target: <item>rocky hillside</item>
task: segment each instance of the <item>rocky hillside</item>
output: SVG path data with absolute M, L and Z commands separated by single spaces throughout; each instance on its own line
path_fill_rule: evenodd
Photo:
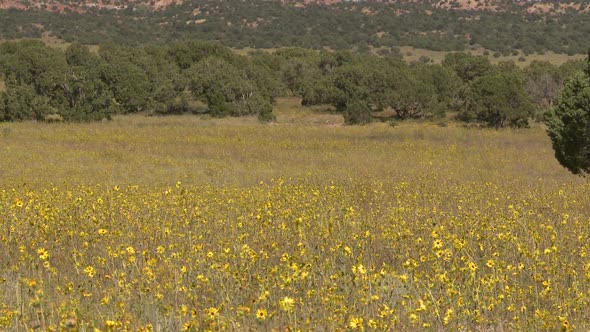
M 570 10 L 582 12 L 587 12 L 590 6 L 582 1 L 540 0 L 523 0 L 519 1 L 505 0 L 387 0 L 383 1 L 371 0 L 375 2 L 389 3 L 393 5 L 406 2 L 427 4 L 435 8 L 442 8 L 452 10 L 459 10 L 476 11 L 483 10 L 504 12 L 514 10 L 515 6 L 523 11 L 531 13 L 550 13 L 559 14 Z M 62 12 L 69 11 L 81 13 L 93 9 L 120 10 L 131 8 L 148 8 L 152 10 L 163 10 L 172 5 L 179 5 L 185 2 L 194 4 L 194 8 L 198 8 L 200 2 L 196 1 L 176 0 L 84 0 L 77 1 L 64 0 L 0 0 L 0 9 L 10 9 L 27 10 L 34 9 L 55 12 Z M 361 3 L 361 0 L 276 0 L 299 7 L 314 4 L 330 5 L 343 2 Z
M 87 44 L 98 44 L 110 41 L 129 44 L 165 43 L 190 39 L 214 40 L 233 47 L 273 48 L 291 46 L 311 48 L 352 49 L 362 52 L 371 50 L 395 54 L 401 45 L 440 51 L 457 51 L 472 48 L 485 48 L 496 54 L 542 53 L 548 51 L 571 54 L 585 53 L 590 26 L 587 14 L 590 7 L 585 0 L 382 0 L 122 0 L 0 0 L 0 39 L 37 38 L 48 34 L 70 42 L 77 41 Z
M 160 10 L 165 8 L 172 4 L 179 3 L 181 2 L 178 0 L 157 0 L 153 1 L 131 0 L 119 1 L 121 0 L 98 0 L 64 1 L 46 0 L 42 1 L 34 0 L 30 1 L 26 0 L 0 0 L 0 9 L 5 9 L 32 10 L 30 9 L 44 10 L 54 12 L 60 12 L 71 11 L 80 13 L 85 12 L 89 9 L 95 9 L 118 10 L 126 9 L 130 7 L 143 6 L 155 10 Z

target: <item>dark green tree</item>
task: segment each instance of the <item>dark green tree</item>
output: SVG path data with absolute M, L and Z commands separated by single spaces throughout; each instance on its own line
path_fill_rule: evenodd
M 214 56 L 226 59 L 234 57 L 234 55 L 230 49 L 220 44 L 206 41 L 196 40 L 194 41 L 190 41 L 173 44 L 168 50 L 168 56 L 180 69 L 184 70 L 190 68 L 192 65 L 209 56 Z
M 0 46 L 0 68 L 7 78 L 8 91 L 4 98 L 4 120 L 19 120 L 32 119 L 41 120 L 48 115 L 59 116 L 65 120 L 85 121 L 109 118 L 117 109 L 111 90 L 100 78 L 101 60 L 89 51 L 87 47 L 75 43 L 64 52 L 50 48 L 41 43 L 26 41 L 15 43 L 8 43 Z
M 284 54 L 279 55 L 283 60 L 283 64 L 281 70 L 281 78 L 285 85 L 292 95 L 301 96 L 305 93 L 309 93 L 309 87 L 305 86 L 322 79 L 322 73 L 319 67 L 319 58 L 314 54 L 305 57 L 283 58 Z
M 347 64 L 337 68 L 332 75 L 332 84 L 334 89 L 330 90 L 331 98 L 330 102 L 336 109 L 344 114 L 350 113 L 349 106 L 354 104 L 355 113 L 360 109 L 359 105 L 365 106 L 372 112 L 377 112 L 389 109 L 395 112 L 396 116 L 401 119 L 428 117 L 444 113 L 444 107 L 440 107 L 452 96 L 451 90 L 455 85 L 452 74 L 447 82 L 447 77 L 441 81 L 439 76 L 445 76 L 445 69 L 439 66 L 433 67 L 423 65 L 411 68 L 398 59 L 390 58 L 365 57 L 360 61 Z M 366 119 L 362 117 L 350 117 L 348 123 L 352 123 L 354 119 Z
M 19 84 L 25 84 L 33 86 L 37 94 L 46 95 L 50 95 L 63 78 L 63 74 L 67 71 L 68 65 L 61 51 L 45 46 L 41 41 L 31 41 L 27 40 L 25 41 L 4 43 L 0 45 L 0 71 L 7 77 L 11 77 L 14 83 Z
M 32 85 L 24 84 L 8 84 L 7 91 L 0 93 L 0 121 L 12 121 L 35 120 L 44 120 L 45 116 L 57 113 L 56 109 L 51 106 L 49 98 L 40 95 L 36 93 L 35 89 Z
M 88 46 L 83 45 L 79 43 L 72 43 L 65 51 L 65 58 L 68 65 L 73 66 L 83 66 L 87 67 L 92 66 L 96 67 L 100 64 L 100 60 L 97 55 L 93 54 L 90 50 Z
M 148 107 L 151 112 L 166 114 L 183 113 L 188 111 L 188 104 L 187 95 L 185 92 L 187 84 L 187 78 L 182 73 L 180 68 L 169 58 L 168 47 L 158 46 L 148 46 L 143 49 L 145 55 L 140 64 L 141 68 L 145 71 L 150 82 L 150 87 L 151 91 L 148 103 Z
M 564 80 L 567 78 L 572 76 L 580 71 L 581 71 L 585 70 L 586 66 L 586 61 L 582 59 L 578 59 L 580 60 L 569 60 L 561 65 L 560 67 L 559 65 L 559 74 Z
M 114 94 L 110 88 L 101 78 L 102 69 L 107 65 L 95 54 L 90 52 L 89 47 L 78 44 L 72 44 L 65 52 L 65 58 L 69 66 L 68 70 L 64 73 L 62 81 L 58 83 L 55 91 L 54 98 L 60 105 L 58 113 L 63 116 L 64 120 L 81 121 L 86 121 L 106 119 L 110 119 L 113 114 L 121 112 L 120 104 L 116 102 Z
M 113 93 L 116 100 L 121 106 L 125 113 L 132 113 L 144 111 L 153 111 L 153 102 L 154 90 L 160 85 L 151 79 L 154 75 L 150 75 L 150 71 L 156 71 L 143 49 L 117 45 L 115 44 L 108 44 L 100 46 L 99 55 L 105 65 L 100 67 L 100 79 L 107 84 Z
M 485 75 L 489 73 L 493 70 L 493 66 L 487 58 L 483 56 L 476 56 L 463 52 L 454 52 L 446 55 L 442 62 L 442 65 L 453 69 L 460 78 L 465 82 L 470 82 L 477 78 Z
M 391 89 L 385 93 L 386 106 L 392 108 L 400 119 L 418 118 L 428 116 L 430 112 L 435 110 L 435 105 L 437 101 L 437 96 L 434 85 L 430 84 L 426 79 L 426 73 L 416 68 L 404 68 L 396 73 L 391 78 Z
M 524 88 L 523 79 L 519 74 L 508 72 L 497 72 L 485 76 L 479 77 L 470 84 L 467 91 L 467 100 L 458 118 L 466 121 L 475 120 L 480 122 L 490 127 L 499 128 L 507 126 L 520 128 L 521 127 L 527 127 L 529 119 L 533 114 L 534 110 L 533 106 Z
M 439 65 L 419 65 L 409 69 L 406 73 L 404 78 L 398 80 L 399 84 L 396 88 L 397 99 L 399 100 L 396 111 L 399 109 L 398 114 L 399 118 L 412 117 L 436 117 L 443 116 L 457 97 L 457 92 L 463 84 L 461 80 L 454 71 L 447 67 Z
M 416 69 L 420 80 L 422 80 L 426 83 L 432 85 L 435 91 L 437 98 L 440 102 L 448 102 L 456 97 L 457 91 L 461 86 L 463 84 L 460 77 L 450 68 L 439 65 L 427 65 L 423 66 L 418 66 Z
M 272 96 L 265 95 L 264 90 L 259 87 L 258 82 L 248 75 L 246 71 L 235 66 L 223 59 L 211 56 L 204 59 L 190 68 L 188 72 L 190 76 L 189 88 L 194 97 L 207 104 L 212 115 L 218 117 L 231 116 L 258 115 L 260 119 L 265 120 L 272 119 Z
M 575 174 L 586 174 L 590 173 L 590 52 L 588 58 L 587 70 L 579 72 L 567 80 L 563 89 L 556 100 L 555 104 L 545 116 L 545 122 L 547 126 L 547 131 L 552 143 L 556 157 L 559 163 Z

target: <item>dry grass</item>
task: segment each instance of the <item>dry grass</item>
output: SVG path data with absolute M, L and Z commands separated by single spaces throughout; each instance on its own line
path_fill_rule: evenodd
M 41 38 L 26 38 L 32 40 L 40 40 L 48 46 L 54 48 L 62 50 L 65 50 L 72 44 L 64 40 L 53 35 L 49 32 L 44 32 Z M 93 52 L 98 53 L 99 45 L 89 45 L 89 49 Z M 26 40 L 24 39 L 16 39 L 6 40 L 0 39 L 0 43 L 8 41 L 13 41 Z
M 259 124 L 255 118 L 214 119 L 204 116 L 145 117 L 140 115 L 116 117 L 112 122 L 83 124 L 4 123 L 0 125 L 2 144 L 0 159 L 3 184 L 67 182 L 115 184 L 168 184 L 180 179 L 187 183 L 233 184 L 248 185 L 284 175 L 329 174 L 335 178 L 344 179 L 357 173 L 372 178 L 390 177 L 399 178 L 398 169 L 411 168 L 423 154 L 417 151 L 431 152 L 450 162 L 448 172 L 464 163 L 479 164 L 486 166 L 465 176 L 478 176 L 492 171 L 501 172 L 522 169 L 518 176 L 532 181 L 538 177 L 561 178 L 568 175 L 555 161 L 546 135 L 540 128 L 518 131 L 466 130 L 452 123 L 447 129 L 430 124 L 408 123 L 393 128 L 385 124 L 375 124 L 364 127 L 342 127 L 342 116 L 320 109 L 300 107 L 298 98 L 279 99 L 276 111 L 278 122 L 268 125 Z M 449 152 L 452 146 L 459 147 L 462 155 L 452 156 Z M 507 160 L 493 160 L 500 155 Z M 520 167 L 519 162 L 532 164 Z M 405 150 L 403 158 L 398 157 Z
M 306 107 L 301 105 L 301 98 L 293 97 L 288 97 L 286 98 L 278 98 L 274 110 L 277 117 L 277 123 L 282 124 L 315 125 L 326 125 L 330 126 L 341 125 L 344 123 L 342 116 L 331 112 L 332 107 L 326 105 L 324 106 L 318 106 Z
M 6 91 L 6 85 L 4 81 L 2 80 L 0 80 L 0 92 Z
M 584 55 L 579 55 L 569 56 L 565 54 L 557 54 L 552 52 L 548 52 L 544 55 L 534 54 L 524 56 L 525 61 L 519 61 L 519 58 L 523 55 L 492 57 L 493 51 L 489 51 L 488 57 L 493 64 L 502 61 L 512 60 L 520 67 L 525 67 L 535 60 L 542 61 L 547 61 L 555 65 L 560 65 L 570 60 L 584 59 Z M 419 49 L 412 47 L 400 47 L 400 51 L 406 61 L 409 62 L 419 61 L 422 56 L 427 56 L 435 63 L 440 63 L 448 52 L 438 51 L 434 51 L 423 49 Z M 483 55 L 485 50 L 480 48 L 469 51 L 475 55 Z
M 542 55 L 538 54 L 522 55 L 501 56 L 496 58 L 491 55 L 495 52 L 491 51 L 488 57 L 493 63 L 497 63 L 501 61 L 505 61 L 510 60 L 514 61 L 519 67 L 525 67 L 529 65 L 532 61 L 546 61 L 553 64 L 558 66 L 563 64 L 568 61 L 573 60 L 577 60 L 584 59 L 585 55 L 581 54 L 575 55 L 570 56 L 566 54 L 558 54 L 549 51 Z M 478 49 L 471 53 L 478 55 L 483 55 L 484 49 Z M 519 61 L 520 56 L 524 57 L 525 61 Z
M 69 43 L 59 38 L 54 36 L 49 33 L 45 32 L 42 37 L 41 40 L 48 46 L 53 48 L 57 48 L 63 50 L 67 49 L 71 43 Z
M 295 99 L 282 99 L 278 106 L 278 122 L 270 125 L 259 124 L 254 118 L 213 119 L 194 116 L 155 117 L 125 116 L 103 123 L 80 124 L 0 123 L 0 281 L 0 329 L 9 331 L 40 330 L 164 331 L 345 330 L 549 330 L 589 328 L 590 268 L 588 226 L 590 183 L 571 175 L 556 163 L 549 141 L 541 126 L 523 131 L 468 129 L 453 124 L 445 128 L 423 123 L 404 123 L 394 127 L 383 124 L 355 127 L 341 126 L 334 115 L 298 107 Z
M 260 51 L 271 53 L 272 53 L 278 50 L 280 48 L 268 48 L 260 49 L 248 47 L 243 47 L 245 48 L 232 48 L 233 51 L 237 54 L 245 56 L 249 55 L 251 52 Z
M 421 57 L 425 56 L 431 59 L 435 63 L 441 63 L 447 53 L 442 51 L 434 51 L 423 49 L 416 48 L 408 46 L 399 47 L 400 53 L 407 62 L 411 62 L 420 61 Z

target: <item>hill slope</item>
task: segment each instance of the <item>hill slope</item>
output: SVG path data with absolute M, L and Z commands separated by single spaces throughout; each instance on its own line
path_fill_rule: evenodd
M 388 4 L 419 3 L 432 6 L 436 8 L 443 8 L 451 10 L 458 10 L 479 11 L 483 10 L 496 11 L 509 11 L 517 8 L 530 13 L 551 13 L 558 14 L 570 10 L 587 12 L 589 7 L 584 2 L 578 1 L 524 0 L 520 1 L 502 0 L 419 0 L 415 1 L 401 0 L 392 0 L 388 1 L 374 1 Z M 175 0 L 85 0 L 78 1 L 56 0 L 0 0 L 0 9 L 9 9 L 28 10 L 35 9 L 59 12 L 63 12 L 69 10 L 77 12 L 84 12 L 90 9 L 120 10 L 142 6 L 154 10 L 164 10 L 170 6 L 192 3 L 198 8 L 199 2 L 195 1 Z M 288 3 L 298 7 L 314 4 L 330 5 L 347 1 L 348 0 L 282 0 L 281 3 Z M 359 3 L 362 1 L 348 1 L 349 2 Z
M 590 32 L 590 21 L 585 18 L 590 6 L 580 1 L 439 0 L 395 1 L 290 0 L 206 0 L 196 1 L 174 0 L 111 0 L 55 1 L 0 0 L 0 38 L 5 39 L 28 37 L 38 37 L 47 32 L 66 40 L 92 44 L 110 41 L 138 44 L 166 42 L 196 38 L 220 41 L 228 46 L 262 48 L 292 46 L 341 49 L 355 47 L 362 51 L 369 46 L 388 49 L 403 46 L 411 46 L 441 51 L 460 50 L 477 45 L 506 55 L 518 50 L 528 53 L 551 51 L 572 54 L 585 52 L 587 36 Z

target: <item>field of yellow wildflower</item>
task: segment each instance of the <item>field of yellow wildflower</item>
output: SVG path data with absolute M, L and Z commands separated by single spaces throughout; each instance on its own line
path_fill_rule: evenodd
M 215 120 L 181 116 L 169 118 L 123 117 L 107 123 L 77 124 L 0 123 L 0 330 L 17 331 L 207 331 L 388 331 L 431 330 L 435 331 L 584 330 L 590 328 L 590 181 L 570 175 L 555 162 L 549 140 L 541 127 L 518 131 L 443 127 L 430 124 L 373 125 L 362 127 L 284 123 L 261 125 L 253 119 Z

